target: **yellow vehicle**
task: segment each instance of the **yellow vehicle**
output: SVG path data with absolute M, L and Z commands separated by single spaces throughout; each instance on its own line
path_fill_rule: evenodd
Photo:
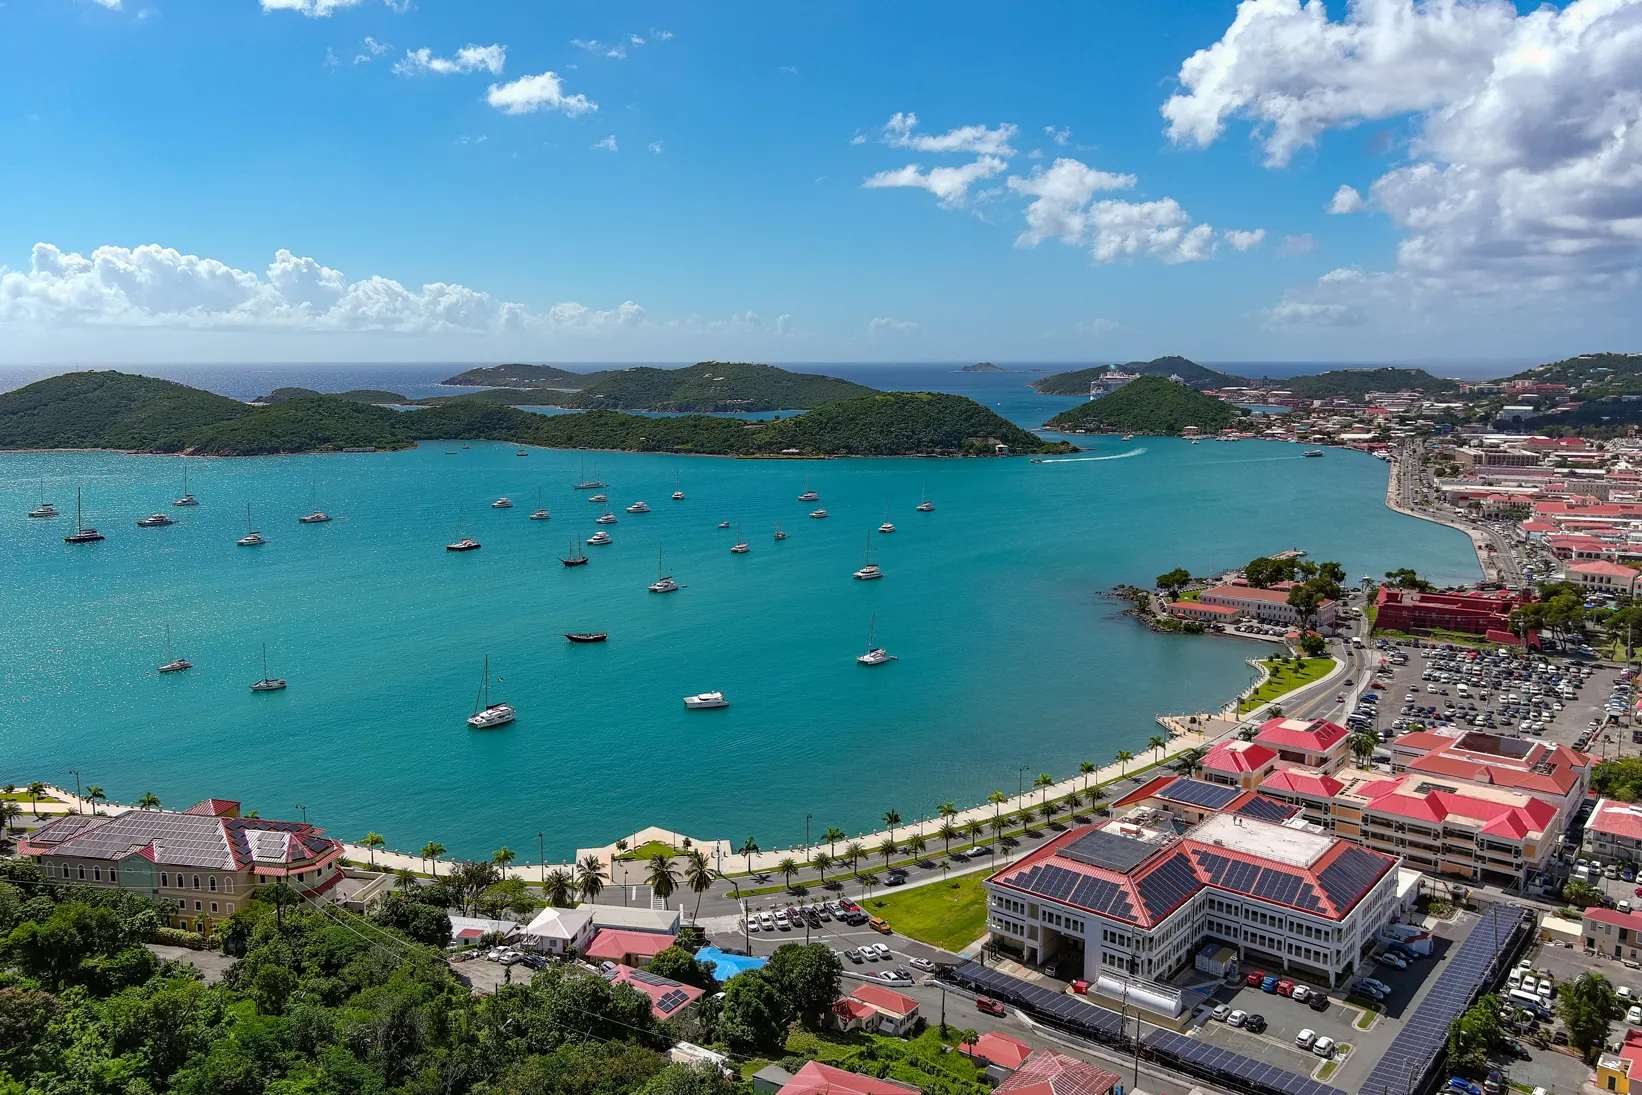
M 886 920 L 876 917 L 872 917 L 869 921 L 869 926 L 874 930 L 883 934 L 892 934 L 892 929 Z

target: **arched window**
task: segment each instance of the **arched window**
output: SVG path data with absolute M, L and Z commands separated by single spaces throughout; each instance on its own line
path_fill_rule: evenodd
M 168 873 L 162 871 L 160 878 L 161 888 L 169 888 L 169 880 Z
M 77 867 L 77 874 L 78 880 L 84 880 L 86 876 L 84 864 L 79 864 Z
M 200 876 L 194 875 L 192 878 L 192 888 L 195 890 L 199 890 L 201 886 Z
M 234 881 L 232 876 L 226 876 L 223 881 L 223 886 L 224 892 L 232 893 L 234 890 Z
M 214 892 L 218 889 L 216 876 L 210 876 L 208 879 L 208 887 L 211 892 Z
M 94 866 L 93 870 L 94 880 L 100 882 L 102 879 L 102 871 L 100 866 Z
M 116 883 L 118 882 L 117 866 L 111 865 L 109 869 L 109 878 L 111 882 Z
M 62 877 L 66 879 L 70 877 L 70 866 L 66 863 L 62 865 Z

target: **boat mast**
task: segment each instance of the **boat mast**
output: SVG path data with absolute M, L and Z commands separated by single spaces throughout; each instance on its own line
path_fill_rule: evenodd
M 77 533 L 83 531 L 82 518 L 82 510 L 81 501 L 82 489 L 77 486 L 76 497 L 76 527 Z

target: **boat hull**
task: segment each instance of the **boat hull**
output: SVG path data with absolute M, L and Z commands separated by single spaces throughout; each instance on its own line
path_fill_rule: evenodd
M 601 643 L 607 641 L 607 633 L 566 633 L 565 638 L 571 642 L 580 644 Z
M 282 690 L 287 687 L 285 679 L 278 679 L 276 680 L 265 680 L 254 683 L 250 685 L 250 689 L 254 692 L 268 692 Z

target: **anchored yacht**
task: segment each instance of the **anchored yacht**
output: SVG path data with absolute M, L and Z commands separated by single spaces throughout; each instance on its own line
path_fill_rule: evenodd
M 270 678 L 267 667 L 267 653 L 266 644 L 263 644 L 264 677 L 250 684 L 250 690 L 254 692 L 268 692 L 286 689 L 287 683 L 284 679 Z
M 810 487 L 808 475 L 806 476 L 805 491 L 798 496 L 798 500 L 809 502 L 819 500 L 819 494 Z
M 515 720 L 516 714 L 515 708 L 505 703 L 490 703 L 488 697 L 488 654 L 485 659 L 482 682 L 480 693 L 476 698 L 474 712 L 467 720 L 468 725 L 476 729 L 485 729 L 507 724 Z
M 168 661 L 158 667 L 158 673 L 167 674 L 187 670 L 193 667 L 191 662 L 184 658 L 173 656 L 171 646 L 171 635 L 169 625 L 166 625 L 166 632 Z
M 135 524 L 139 527 L 160 527 L 179 523 L 163 513 L 154 513 L 148 517 L 137 520 Z
M 721 691 L 712 691 L 684 697 L 684 704 L 687 709 L 704 709 L 729 707 L 729 702 Z
M 102 540 L 106 538 L 94 528 L 83 525 L 82 516 L 81 491 L 77 487 L 76 496 L 76 531 L 64 538 L 66 543 L 88 543 Z
M 644 501 L 638 501 L 627 507 L 626 511 L 630 513 L 646 513 L 651 512 L 650 508 Z
M 246 509 L 248 534 L 235 541 L 238 546 L 259 546 L 267 542 L 260 532 L 252 528 L 251 509 L 248 503 Z
M 618 519 L 607 507 L 605 512 L 595 519 L 595 523 L 607 525 L 617 523 Z
M 737 525 L 737 541 L 730 550 L 735 554 L 744 554 L 750 552 L 750 545 L 741 538 L 740 522 L 738 518 Z
M 174 501 L 172 504 L 179 507 L 199 505 L 198 501 L 188 488 L 187 469 L 185 464 L 183 480 L 184 492 L 182 496 Z
M 529 519 L 537 521 L 550 519 L 550 513 L 543 503 L 540 490 L 538 493 L 538 508 L 530 515 Z
M 828 517 L 828 512 L 824 509 L 817 509 L 809 514 L 810 517 L 816 519 L 824 519 Z
M 491 504 L 491 508 L 496 509 L 504 509 L 513 508 L 513 504 L 510 498 L 504 496 L 498 499 Z
M 473 539 L 464 537 L 455 542 L 446 545 L 446 550 L 459 552 L 468 551 L 479 549 L 482 545 Z
M 661 544 L 658 544 L 658 580 L 647 587 L 651 593 L 668 593 L 677 591 L 681 588 L 671 576 L 665 574 Z
M 590 545 L 607 545 L 613 543 L 613 540 L 608 533 L 603 530 L 599 530 L 592 536 L 587 539 L 586 543 Z
M 878 565 L 869 561 L 871 548 L 869 536 L 864 552 L 863 566 L 854 572 L 853 577 L 858 580 L 873 580 L 883 578 L 883 573 Z
M 896 656 L 888 654 L 884 648 L 874 646 L 875 612 L 870 620 L 865 653 L 856 658 L 857 663 L 868 666 L 878 666 L 893 660 L 898 660 Z

